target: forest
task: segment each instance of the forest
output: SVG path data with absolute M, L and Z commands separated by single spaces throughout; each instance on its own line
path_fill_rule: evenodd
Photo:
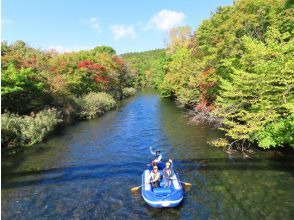
M 114 49 L 107 46 L 98 46 L 91 50 L 66 53 L 59 53 L 53 50 L 45 51 L 33 48 L 21 40 L 11 44 L 3 41 L 1 45 L 2 73 L 1 78 L 2 146 L 10 148 L 18 146 L 29 146 L 41 141 L 57 127 L 70 121 L 94 118 L 115 107 L 118 100 L 134 95 L 137 88 L 152 87 L 158 90 L 162 97 L 174 99 L 179 106 L 187 108 L 192 123 L 213 125 L 224 132 L 225 137 L 209 141 L 213 146 L 230 148 L 235 147 L 248 148 L 252 143 L 264 149 L 287 146 L 294 147 L 294 94 L 293 90 L 294 80 L 294 8 L 292 1 L 280 0 L 238 0 L 231 6 L 219 7 L 209 18 L 205 20 L 193 32 L 189 26 L 178 27 L 171 30 L 166 48 L 149 51 L 129 53 L 118 55 Z
M 130 53 L 121 55 L 138 74 L 135 85 L 144 86 L 150 86 L 159 90 L 162 96 L 172 98 L 181 106 L 190 110 L 191 123 L 200 124 L 213 124 L 225 133 L 225 138 L 221 138 L 210 141 L 212 145 L 219 147 L 247 149 L 252 143 L 264 149 L 289 146 L 294 148 L 294 37 L 294 5 L 292 1 L 278 0 L 250 0 L 244 1 L 240 0 L 235 2 L 233 6 L 220 7 L 193 32 L 189 26 L 178 27 L 170 31 L 169 43 L 166 48 L 138 53 Z

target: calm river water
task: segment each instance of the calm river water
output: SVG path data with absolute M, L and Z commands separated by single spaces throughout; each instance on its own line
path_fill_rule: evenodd
M 1 214 L 3 219 L 151 219 L 294 219 L 294 162 L 292 154 L 285 155 L 275 152 L 257 152 L 249 159 L 245 160 L 238 154 L 228 157 L 222 150 L 208 146 L 207 141 L 222 134 L 208 127 L 189 125 L 184 111 L 176 107 L 172 100 L 162 99 L 156 94 L 150 91 L 145 91 L 132 98 L 125 100 L 121 106 L 98 119 L 79 123 L 63 130 L 61 134 L 51 138 L 47 142 L 27 149 L 23 152 L 12 156 L 2 155 L 2 207 Z M 179 207 L 170 209 L 154 209 L 145 204 L 140 194 L 132 194 L 130 188 L 141 184 L 141 174 L 152 157 L 148 151 L 149 146 L 162 149 L 164 159 L 172 158 L 182 180 L 193 184 L 192 188 L 186 193 L 183 202 Z

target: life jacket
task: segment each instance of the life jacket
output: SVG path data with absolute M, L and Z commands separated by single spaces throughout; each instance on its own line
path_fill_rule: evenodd
M 164 178 L 165 177 L 171 177 L 172 176 L 172 172 L 170 168 L 168 169 L 165 168 L 163 171 Z
M 154 160 L 160 162 L 161 162 L 162 156 L 162 154 L 160 153 L 158 154 L 156 153 Z
M 153 172 L 155 171 L 151 171 L 151 176 L 152 180 L 156 179 L 157 176 L 160 175 L 159 171 L 156 173 Z
M 167 169 L 166 172 L 170 178 L 172 176 L 172 172 L 171 169 Z
M 160 153 L 159 155 L 156 155 L 154 159 L 155 160 L 156 160 L 160 157 Z

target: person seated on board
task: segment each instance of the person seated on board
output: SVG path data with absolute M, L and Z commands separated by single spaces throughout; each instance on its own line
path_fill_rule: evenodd
M 164 186 L 165 188 L 170 187 L 171 183 L 171 179 L 173 174 L 171 169 L 171 165 L 172 161 L 170 158 L 168 162 L 166 162 L 166 166 L 163 170 L 162 172 L 163 178 L 165 184 Z
M 151 172 L 149 176 L 150 183 L 151 183 L 153 188 L 158 188 L 160 185 L 160 171 L 159 173 L 158 168 L 157 166 L 153 166 L 153 170 Z
M 158 149 L 155 151 L 152 150 L 152 147 L 150 147 L 150 153 L 155 156 L 155 158 L 152 162 L 152 166 L 156 166 L 157 164 L 161 163 L 162 157 L 162 155 L 159 149 Z

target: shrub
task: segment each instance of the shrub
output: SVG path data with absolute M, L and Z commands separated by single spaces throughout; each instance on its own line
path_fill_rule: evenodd
M 34 116 L 24 116 L 24 122 L 22 125 L 22 134 L 27 142 L 28 146 L 42 141 L 48 134 L 49 133 L 54 130 L 55 127 L 61 122 L 63 121 L 59 118 L 61 118 L 61 114 L 56 109 L 52 108 L 53 109 L 46 109 L 40 112 Z
M 230 145 L 227 139 L 221 138 L 217 138 L 219 139 L 216 139 L 209 141 L 208 142 L 209 145 L 222 148 L 228 147 Z
M 13 147 L 21 145 L 25 144 L 24 143 L 24 138 L 22 137 L 21 128 L 21 124 L 23 121 L 23 119 L 19 116 L 17 114 L 5 113 L 1 115 L 1 134 L 2 132 L 1 139 L 1 146 L 4 147 Z
M 116 102 L 111 95 L 103 92 L 96 93 L 92 92 L 76 100 L 79 105 L 80 105 L 81 109 L 81 110 L 80 114 L 82 118 L 85 118 L 90 119 L 98 117 L 98 116 L 103 114 L 107 111 L 116 106 Z
M 41 111 L 35 115 L 27 116 L 20 116 L 16 114 L 9 113 L 5 113 L 1 115 L 1 119 L 2 123 L 1 128 L 2 135 L 1 140 L 2 146 L 10 147 L 23 146 L 29 146 L 42 141 L 49 133 L 53 131 L 56 126 L 62 121 L 60 112 L 53 108 L 49 109 L 45 109 Z
M 128 87 L 124 88 L 123 87 L 122 93 L 123 91 L 123 96 L 124 98 L 129 97 L 135 95 L 137 91 L 136 90 L 136 89 L 131 87 L 127 88 Z

